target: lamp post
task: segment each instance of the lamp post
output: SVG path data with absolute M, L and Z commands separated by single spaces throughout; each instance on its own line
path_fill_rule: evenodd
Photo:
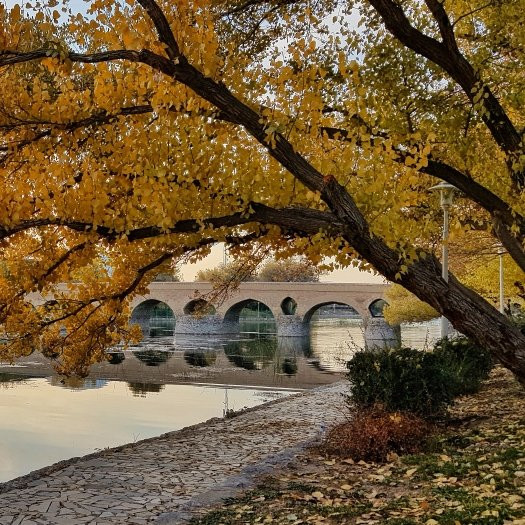
M 443 241 L 442 252 L 442 277 L 445 282 L 448 282 L 448 249 L 449 227 L 449 211 L 452 204 L 454 191 L 456 188 L 452 185 L 443 181 L 429 189 L 433 191 L 439 191 L 440 195 L 440 205 L 443 211 L 443 232 L 442 237 Z M 441 328 L 440 332 L 441 338 L 448 337 L 449 329 L 448 321 L 445 316 L 441 316 Z

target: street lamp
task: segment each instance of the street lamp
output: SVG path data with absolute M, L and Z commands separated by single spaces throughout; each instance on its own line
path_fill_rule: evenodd
M 456 190 L 455 186 L 443 181 L 437 185 L 430 188 L 431 191 L 440 191 L 440 205 L 443 211 L 443 233 L 442 237 L 443 241 L 442 252 L 442 278 L 448 283 L 448 248 L 449 226 L 449 209 L 452 204 L 454 191 Z M 445 316 L 441 316 L 441 338 L 444 338 L 448 336 L 449 330 L 448 321 Z

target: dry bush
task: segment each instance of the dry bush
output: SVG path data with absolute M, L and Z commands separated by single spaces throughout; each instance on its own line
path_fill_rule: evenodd
M 414 453 L 419 451 L 432 431 L 433 427 L 421 418 L 413 414 L 402 412 L 389 412 L 378 406 L 357 410 L 352 420 L 339 425 L 331 429 L 327 434 L 321 447 L 323 452 L 328 454 L 349 457 L 357 461 L 362 460 L 380 462 L 385 462 L 389 453 L 403 454 Z

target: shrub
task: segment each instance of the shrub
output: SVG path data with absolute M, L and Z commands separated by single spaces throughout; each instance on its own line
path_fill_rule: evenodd
M 364 407 L 380 404 L 388 411 L 406 411 L 428 418 L 442 414 L 452 401 L 454 382 L 449 371 L 442 366 L 441 360 L 437 355 L 408 348 L 374 351 L 363 351 L 356 354 L 348 364 L 348 377 L 351 382 L 351 395 L 347 401 Z
M 323 452 L 352 458 L 357 461 L 362 460 L 380 462 L 387 461 L 390 453 L 402 454 L 417 453 L 422 447 L 432 430 L 431 426 L 421 418 L 413 414 L 398 412 L 391 413 L 378 406 L 358 410 L 351 421 L 338 425 L 328 432 L 322 445 Z
M 438 341 L 434 347 L 434 354 L 441 360 L 443 368 L 447 369 L 453 380 L 453 392 L 454 396 L 475 393 L 479 391 L 482 381 L 488 377 L 493 364 L 490 352 L 484 348 L 478 346 L 465 336 L 461 336 L 448 339 L 443 339 Z
M 521 308 L 519 309 L 518 309 L 510 315 L 510 320 L 519 328 L 521 332 L 525 335 L 525 311 Z

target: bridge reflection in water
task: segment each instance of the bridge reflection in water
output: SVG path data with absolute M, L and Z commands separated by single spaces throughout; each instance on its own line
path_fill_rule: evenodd
M 108 363 L 93 366 L 92 374 L 112 379 L 120 379 L 131 383 L 150 382 L 168 382 L 258 386 L 288 388 L 309 388 L 338 380 L 346 370 L 346 362 L 364 346 L 364 332 L 360 319 L 328 319 L 320 317 L 312 321 L 312 331 L 308 337 L 279 337 L 266 331 L 271 329 L 271 323 L 261 319 L 257 324 L 253 319 L 242 324 L 244 329 L 251 331 L 232 336 L 228 335 L 201 336 L 179 335 L 144 339 L 140 344 L 125 351 L 115 351 L 110 354 Z M 422 347 L 435 335 L 436 329 L 432 323 L 405 330 L 411 336 L 410 345 Z M 254 331 L 255 326 L 259 328 L 259 332 Z M 115 361 L 113 355 L 119 356 Z
M 55 376 L 49 380 L 54 386 L 77 390 L 99 388 L 109 380 L 120 380 L 128 384 L 130 392 L 136 396 L 148 396 L 162 390 L 163 384 L 176 383 L 300 389 L 309 388 L 339 380 L 346 369 L 346 362 L 365 345 L 362 323 L 359 319 L 324 318 L 320 315 L 311 322 L 312 328 L 309 337 L 279 337 L 271 333 L 271 321 L 262 319 L 243 322 L 243 327 L 247 332 L 234 335 L 195 336 L 178 334 L 160 337 L 148 337 L 135 346 L 127 349 L 116 348 L 109 352 L 107 362 L 93 365 L 88 378 L 67 380 Z M 48 376 L 52 373 L 51 362 L 37 353 L 20 360 L 16 378 L 11 368 L 0 370 L 15 382 L 24 380 L 28 376 Z M 439 336 L 438 323 L 403 326 L 403 344 L 423 348 Z M 0 379 L 0 385 L 10 385 Z

